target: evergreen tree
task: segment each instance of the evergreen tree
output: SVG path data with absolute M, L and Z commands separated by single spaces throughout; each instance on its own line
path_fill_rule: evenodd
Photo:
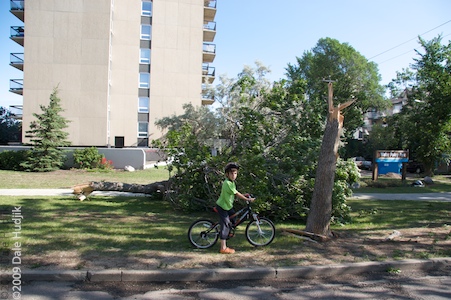
M 57 170 L 63 165 L 65 156 L 62 149 L 57 147 L 69 146 L 70 142 L 66 140 L 68 133 L 62 130 L 68 127 L 67 125 L 68 121 L 59 114 L 63 111 L 61 106 L 57 88 L 55 88 L 50 96 L 50 102 L 48 107 L 41 105 L 42 114 L 35 113 L 32 115 L 38 119 L 30 123 L 30 130 L 26 131 L 26 137 L 30 139 L 30 143 L 32 146 L 31 153 L 27 160 L 21 164 L 26 170 L 31 171 L 43 172 Z

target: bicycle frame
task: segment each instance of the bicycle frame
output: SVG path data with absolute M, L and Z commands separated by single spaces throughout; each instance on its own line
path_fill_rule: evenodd
M 242 224 L 244 221 L 248 219 L 248 216 L 252 215 L 252 218 L 256 221 L 258 221 L 258 214 L 252 212 L 251 206 L 249 201 L 246 201 L 247 206 L 234 213 L 234 214 L 230 216 L 230 220 L 236 218 L 236 221 L 232 224 L 233 228 L 235 228 Z M 212 227 L 211 229 L 212 229 L 219 225 L 219 222 L 215 222 Z M 258 231 L 261 231 L 260 227 Z M 216 209 L 215 212 L 217 212 Z

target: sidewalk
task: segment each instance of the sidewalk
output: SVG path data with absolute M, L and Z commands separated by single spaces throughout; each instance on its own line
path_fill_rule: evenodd
M 402 200 L 425 201 L 432 201 L 447 202 L 451 202 L 451 192 L 435 193 L 407 193 L 403 194 L 391 193 L 360 193 L 356 192 L 358 193 L 354 193 L 351 199 L 368 200 Z
M 0 189 L 0 196 L 75 196 L 72 189 Z M 137 197 L 146 196 L 145 194 L 124 192 L 106 191 L 95 191 L 90 195 L 97 196 L 95 195 L 106 196 L 132 196 Z
M 435 193 L 407 193 L 403 194 L 389 193 L 361 193 L 355 192 L 350 199 L 368 200 L 402 200 L 425 201 L 432 201 L 451 202 L 451 192 Z M 0 196 L 74 196 L 71 189 L 0 189 Z M 123 196 L 138 197 L 147 196 L 144 194 L 123 192 L 107 191 L 95 191 L 90 195 L 95 196 Z

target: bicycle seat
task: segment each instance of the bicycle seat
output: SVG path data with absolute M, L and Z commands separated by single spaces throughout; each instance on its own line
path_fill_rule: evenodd
M 216 206 L 214 207 L 213 208 L 213 212 L 219 213 L 218 212 L 218 210 Z

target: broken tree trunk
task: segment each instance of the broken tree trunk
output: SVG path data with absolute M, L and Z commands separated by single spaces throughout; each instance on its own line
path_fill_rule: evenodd
M 336 162 L 338 155 L 338 149 L 344 118 L 340 111 L 353 103 L 354 99 L 336 107 L 333 106 L 333 97 L 332 82 L 328 82 L 328 105 L 329 109 L 327 122 L 322 142 L 316 175 L 314 189 L 309 214 L 307 220 L 306 231 L 317 235 L 326 236 L 332 236 L 330 229 L 330 222 L 332 211 L 332 196 L 336 166 Z
M 77 195 L 80 200 L 84 200 L 90 194 L 94 191 L 110 191 L 127 192 L 134 193 L 153 194 L 157 192 L 165 192 L 169 183 L 169 179 L 165 181 L 156 182 L 149 184 L 145 185 L 141 184 L 130 184 L 119 182 L 91 182 L 88 184 L 83 184 L 77 185 L 73 187 L 73 193 Z

